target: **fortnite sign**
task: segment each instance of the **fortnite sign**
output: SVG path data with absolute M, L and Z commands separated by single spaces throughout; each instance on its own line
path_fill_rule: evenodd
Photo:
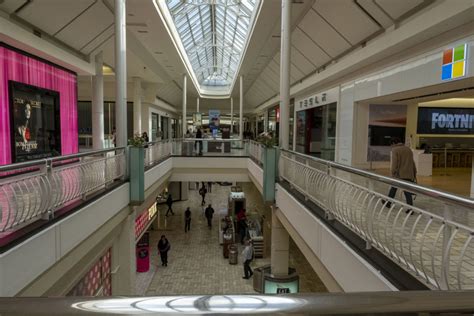
M 417 130 L 418 134 L 474 134 L 474 109 L 468 108 L 428 108 L 420 107 L 418 110 L 418 128 Z

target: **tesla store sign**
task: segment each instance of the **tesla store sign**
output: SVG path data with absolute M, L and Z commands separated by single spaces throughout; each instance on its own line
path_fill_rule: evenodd
M 474 134 L 474 108 L 436 108 L 420 107 L 418 110 L 418 126 L 417 130 L 418 134 Z
M 300 99 L 296 99 L 295 106 L 295 110 L 298 111 L 309 109 L 315 107 L 321 106 L 327 104 L 333 103 L 338 101 L 339 88 L 334 88 L 327 91 L 320 93 L 311 95 Z

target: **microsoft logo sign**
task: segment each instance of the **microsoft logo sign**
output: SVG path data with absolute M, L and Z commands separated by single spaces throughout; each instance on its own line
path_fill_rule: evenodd
M 456 47 L 448 49 L 443 52 L 443 58 L 441 80 L 449 80 L 459 78 L 465 76 L 466 66 L 467 48 L 467 44 L 463 44 Z

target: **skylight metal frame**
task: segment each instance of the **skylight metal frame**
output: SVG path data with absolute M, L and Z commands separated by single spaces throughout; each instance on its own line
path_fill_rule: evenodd
M 201 95 L 204 90 L 210 90 L 219 94 L 229 94 L 235 83 L 240 66 L 261 5 L 261 0 L 155 0 L 162 17 L 168 25 L 168 30 L 172 36 L 183 60 Z

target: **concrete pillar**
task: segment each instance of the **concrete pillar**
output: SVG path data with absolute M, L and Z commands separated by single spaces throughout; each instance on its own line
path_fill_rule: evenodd
M 200 111 L 200 99 L 198 96 L 197 101 L 197 106 L 196 113 L 199 113 Z
M 288 275 L 289 259 L 289 234 L 283 226 L 275 213 L 275 209 L 272 212 L 271 247 L 271 273 L 276 276 L 284 276 Z
M 291 46 L 291 7 L 292 1 L 282 0 L 281 21 L 281 50 L 280 59 L 281 57 L 280 66 L 280 110 L 279 137 L 280 147 L 287 150 L 289 146 L 289 125 L 290 91 L 290 68 Z
M 95 57 L 95 66 L 96 74 L 92 78 L 92 126 L 93 148 L 95 150 L 99 150 L 104 148 L 104 95 L 103 72 L 103 54 L 101 50 Z
M 115 68 L 116 90 L 115 96 L 116 101 L 115 108 L 116 120 L 115 124 L 116 130 L 116 142 L 118 147 L 127 146 L 127 84 L 126 61 L 126 0 L 115 0 Z
M 136 291 L 136 287 L 135 283 L 136 279 L 136 268 L 135 245 L 135 212 L 131 212 L 122 223 L 121 231 L 117 239 L 114 241 L 112 249 L 112 271 L 117 271 L 112 274 L 112 295 L 116 296 L 119 295 L 134 295 Z
M 182 132 L 183 138 L 187 131 L 187 118 L 186 109 L 187 103 L 186 105 L 187 98 L 186 100 L 187 81 L 187 77 L 185 73 L 183 76 L 183 86 L 182 105 Z
M 240 76 L 240 88 L 239 101 L 240 105 L 239 118 L 239 139 L 243 140 L 243 76 Z
M 230 113 L 231 118 L 230 120 L 231 122 L 230 124 L 231 128 L 230 133 L 232 136 L 233 132 L 233 125 L 234 127 L 233 120 L 233 99 L 232 97 L 230 98 L 231 104 L 231 115 Z
M 134 112 L 133 120 L 134 118 L 133 126 L 134 134 L 142 134 L 143 130 L 142 129 L 142 119 L 141 121 L 142 113 L 142 101 L 141 99 L 142 97 L 141 78 L 137 77 L 134 77 L 133 80 L 134 86 L 133 107 L 133 114 Z

